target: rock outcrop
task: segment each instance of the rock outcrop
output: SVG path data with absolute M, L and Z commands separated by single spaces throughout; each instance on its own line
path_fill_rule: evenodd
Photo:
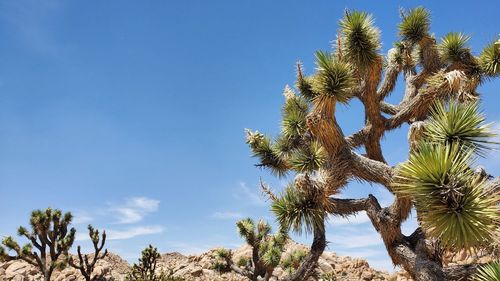
M 212 269 L 215 249 L 199 255 L 186 256 L 179 253 L 171 253 L 163 254 L 158 263 L 158 272 L 172 273 L 176 277 L 180 277 L 185 280 L 202 281 L 228 281 L 245 280 L 247 279 L 232 272 L 220 273 Z M 403 274 L 391 274 L 371 268 L 366 260 L 340 256 L 332 252 L 326 252 L 319 258 L 318 271 L 319 277 L 311 280 L 321 280 L 321 276 L 328 276 L 332 279 L 323 279 L 325 280 L 411 280 Z M 42 281 L 42 277 L 35 267 L 22 261 L 11 261 L 0 264 L 0 281 Z M 112 280 L 123 281 L 130 267 L 128 263 L 115 254 L 109 253 L 105 259 L 99 261 L 94 272 L 104 278 L 101 280 Z M 61 271 L 55 271 L 51 280 L 58 281 L 85 281 L 79 272 L 72 268 L 67 268 Z M 235 262 L 242 257 L 251 257 L 251 248 L 246 245 L 233 250 L 233 258 Z M 306 247 L 294 242 L 289 242 L 286 247 L 285 255 L 296 249 L 306 250 Z M 287 274 L 282 268 L 278 267 L 274 272 L 274 277 L 270 280 L 278 280 Z

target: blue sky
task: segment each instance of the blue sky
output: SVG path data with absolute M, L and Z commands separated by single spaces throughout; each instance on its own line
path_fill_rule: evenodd
M 337 23 L 345 8 L 364 10 L 373 14 L 381 31 L 384 54 L 396 39 L 400 7 L 409 8 L 424 4 L 432 13 L 432 30 L 438 38 L 450 31 L 460 31 L 472 35 L 471 45 L 476 54 L 499 33 L 497 15 L 500 5 L 497 1 L 434 1 L 311 1 L 37 1 L 16 0 L 0 2 L 0 186 L 2 202 L 0 206 L 0 236 L 14 235 L 18 225 L 27 225 L 30 211 L 50 206 L 75 213 L 75 227 L 84 235 L 87 223 L 107 230 L 110 238 L 108 248 L 132 262 L 150 242 L 163 252 L 174 251 L 197 253 L 216 246 L 234 247 L 242 243 L 235 230 L 234 221 L 245 216 L 273 220 L 268 204 L 257 188 L 260 176 L 278 190 L 286 183 L 257 168 L 244 141 L 243 128 L 254 128 L 272 135 L 278 133 L 283 87 L 294 82 L 294 65 L 297 60 L 303 61 L 307 72 L 314 69 L 313 54 L 317 49 L 330 50 L 337 28 Z M 393 270 L 381 241 L 365 215 L 348 220 L 333 219 L 328 227 L 329 250 L 342 254 L 367 258 L 375 268 Z M 392 165 L 404 160 L 407 153 L 406 128 L 387 135 L 383 143 L 386 157 Z M 482 86 L 483 108 L 491 122 L 500 121 L 499 102 L 500 81 L 496 80 Z M 363 118 L 361 105 L 355 101 L 348 106 L 339 107 L 338 119 L 346 134 L 360 128 Z M 390 202 L 392 196 L 376 185 L 353 183 L 344 191 L 344 197 L 362 197 L 374 192 L 384 204 Z M 498 153 L 480 161 L 494 174 L 500 173 Z M 396 103 L 401 97 L 401 86 L 389 99 Z M 414 226 L 414 220 L 404 225 L 407 232 Z M 311 237 L 297 237 L 298 241 L 308 242 Z M 89 247 L 80 235 L 78 244 Z

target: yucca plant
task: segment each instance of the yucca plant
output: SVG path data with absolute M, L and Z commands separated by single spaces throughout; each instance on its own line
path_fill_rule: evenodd
M 488 246 L 494 237 L 494 233 L 497 229 L 496 222 L 498 218 L 498 194 L 485 180 L 478 177 L 471 168 L 471 162 L 472 150 L 463 150 L 459 145 L 427 144 L 423 143 L 416 152 L 412 153 L 408 162 L 401 164 L 398 170 L 398 175 L 395 180 L 394 189 L 400 193 L 409 196 L 414 199 L 417 210 L 421 216 L 420 222 L 422 227 L 430 236 L 438 238 L 446 248 L 457 250 L 466 249 L 473 247 Z
M 376 61 L 380 56 L 378 53 L 380 46 L 380 32 L 373 24 L 373 20 L 371 15 L 364 12 L 356 11 L 346 11 L 344 17 L 340 22 L 340 34 L 341 58 L 347 61 L 361 69 L 365 69 L 370 67 L 372 63 Z
M 473 279 L 475 281 L 495 281 L 500 280 L 500 261 L 495 261 L 497 262 L 492 262 L 488 264 L 481 266 L 478 270 Z
M 431 115 L 425 125 L 425 140 L 432 143 L 453 144 L 457 144 L 464 149 L 470 149 L 479 155 L 484 155 L 498 144 L 492 140 L 496 135 L 491 128 L 491 124 L 486 123 L 486 118 L 479 110 L 479 103 L 475 102 L 469 103 L 460 103 L 452 101 L 447 103 L 437 101 L 431 111 Z
M 470 54 L 470 49 L 467 44 L 471 37 L 462 33 L 452 32 L 447 34 L 443 37 L 440 46 L 439 44 L 439 49 L 442 59 L 447 62 L 452 63 L 461 62 L 467 59 Z
M 421 7 L 416 7 L 418 8 L 411 9 L 408 13 L 402 12 L 402 21 L 399 25 L 399 33 L 403 39 L 414 43 L 418 42 L 422 39 L 429 34 L 430 24 L 430 17 L 429 13 L 425 8 Z
M 337 58 L 332 54 L 327 52 L 317 51 L 316 56 L 317 72 L 312 83 L 312 91 L 316 93 L 315 98 L 318 100 L 325 99 L 329 99 L 337 101 L 346 104 L 352 96 L 351 88 L 354 84 L 352 69 L 349 64 L 344 62 Z
M 489 45 L 484 48 L 479 58 L 481 66 L 485 74 L 491 77 L 497 77 L 500 73 L 500 38 L 498 41 L 490 43 Z
M 500 223 L 500 181 L 475 165 L 475 158 L 492 152 L 495 147 L 494 133 L 479 109 L 480 95 L 477 91 L 477 86 L 499 75 L 500 44 L 490 43 L 477 58 L 468 44 L 469 36 L 459 33 L 449 33 L 438 43 L 432 34 L 430 14 L 425 8 L 419 7 L 401 12 L 402 20 L 398 27 L 400 37 L 384 58 L 380 51 L 380 37 L 371 15 L 360 11 L 347 11 L 340 22 L 334 50 L 330 52 L 315 52 L 316 69 L 310 74 L 304 73 L 302 63 L 297 63 L 296 90 L 286 86 L 280 134 L 273 139 L 258 132 L 247 130 L 247 141 L 254 156 L 260 160 L 257 166 L 269 169 L 273 174 L 289 176 L 292 180 L 283 190 L 275 192 L 265 184 L 261 185 L 271 201 L 271 209 L 282 229 L 299 233 L 313 234 L 313 242 L 303 261 L 285 280 L 290 281 L 306 280 L 314 271 L 318 258 L 326 247 L 325 225 L 330 215 L 347 216 L 364 210 L 381 237 L 394 264 L 403 267 L 414 280 L 465 280 L 471 277 L 472 267 L 460 266 L 452 269 L 446 266 L 440 253 L 446 251 L 466 250 L 470 255 L 494 247 Z M 387 165 L 380 141 L 391 131 L 401 128 L 402 124 L 409 124 L 410 155 L 407 161 L 394 166 Z M 352 180 L 382 185 L 395 195 L 394 202 L 383 208 L 373 195 L 358 199 L 337 198 L 337 194 Z M 364 107 L 364 126 L 347 137 L 337 122 L 336 103 L 349 104 L 352 99 L 358 99 Z M 413 207 L 416 209 L 419 226 L 411 236 L 401 234 L 401 224 L 408 218 Z M 404 83 L 405 92 L 400 104 L 392 104 L 384 100 L 397 88 L 399 81 Z M 397 79 L 401 73 L 405 80 Z
M 69 227 L 73 218 L 70 212 L 63 214 L 60 210 L 48 208 L 45 210 L 36 210 L 31 213 L 30 223 L 31 227 L 31 231 L 22 226 L 18 228 L 18 235 L 26 238 L 29 242 L 21 247 L 11 236 L 5 237 L 2 243 L 8 250 L 16 255 L 11 256 L 4 248 L 0 246 L 0 260 L 22 260 L 36 267 L 43 276 L 45 281 L 49 281 L 55 269 L 62 269 L 68 264 L 64 258 L 74 242 L 76 230 Z

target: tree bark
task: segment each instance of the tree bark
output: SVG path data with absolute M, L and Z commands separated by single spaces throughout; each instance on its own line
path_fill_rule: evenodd
M 321 255 L 326 247 L 326 238 L 324 225 L 323 223 L 322 227 L 318 226 L 314 228 L 314 233 L 313 242 L 310 248 L 310 251 L 302 263 L 296 271 L 290 275 L 284 278 L 283 281 L 302 281 L 307 279 L 314 271 L 317 265 L 318 260 Z

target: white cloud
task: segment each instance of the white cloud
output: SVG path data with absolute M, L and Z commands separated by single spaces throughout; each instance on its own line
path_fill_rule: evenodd
M 130 239 L 139 236 L 149 235 L 161 233 L 165 230 L 162 226 L 154 225 L 152 226 L 141 226 L 133 227 L 121 230 L 114 230 L 112 229 L 106 230 L 107 240 L 121 240 Z M 90 240 L 89 236 L 85 233 L 78 233 L 74 240 L 81 241 Z
M 221 220 L 230 219 L 239 219 L 243 217 L 244 216 L 240 213 L 236 212 L 231 212 L 227 211 L 229 212 L 217 212 L 213 213 L 211 217 L 215 219 L 223 219 Z
M 160 201 L 158 200 L 152 199 L 145 197 L 135 197 L 131 198 L 128 198 L 123 206 L 119 206 L 117 205 L 111 206 L 110 211 L 115 213 L 119 224 L 128 224 L 140 222 L 147 214 L 154 212 L 158 210 Z
M 85 213 L 76 213 L 73 218 L 72 223 L 76 225 L 79 224 L 87 224 L 93 221 L 93 217 Z

